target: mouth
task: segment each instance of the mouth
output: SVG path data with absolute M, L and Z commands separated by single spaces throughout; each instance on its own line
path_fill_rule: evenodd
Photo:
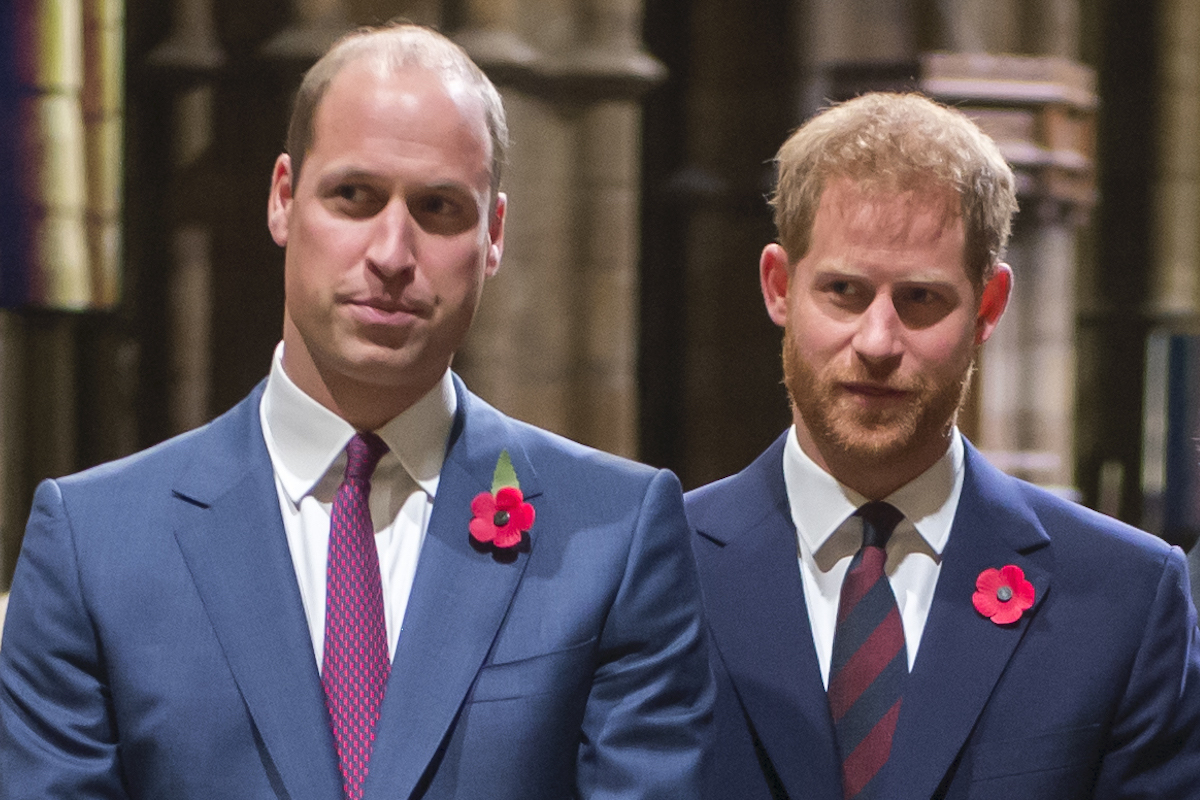
M 840 384 L 842 391 L 852 397 L 861 398 L 864 402 L 898 400 L 906 399 L 911 394 L 908 390 L 888 385 L 869 382 L 844 382 Z
M 416 319 L 424 319 L 431 316 L 432 308 L 429 304 L 407 300 L 397 300 L 386 298 L 369 297 L 358 299 L 348 299 L 343 302 L 359 320 L 369 324 L 385 324 L 390 325 L 401 324 Z

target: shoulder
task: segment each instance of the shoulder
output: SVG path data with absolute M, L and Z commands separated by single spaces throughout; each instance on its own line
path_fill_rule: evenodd
M 748 526 L 770 514 L 790 514 L 783 476 L 782 460 L 785 432 L 750 464 L 739 472 L 687 492 L 684 501 L 690 523 L 694 528 L 701 529 L 723 525 L 733 516 L 741 526 Z
M 261 385 L 233 407 L 205 425 L 173 437 L 141 451 L 50 482 L 67 494 L 90 493 L 115 501 L 113 494 L 128 486 L 149 494 L 155 487 L 169 485 L 184 473 L 192 469 L 197 459 L 214 459 L 219 462 L 242 460 L 257 446 L 265 453 L 258 413 Z
M 1129 571 L 1143 569 L 1159 574 L 1167 561 L 1183 561 L 1182 552 L 1156 536 L 1022 480 L 1006 475 L 988 463 L 982 455 L 968 445 L 967 470 L 964 499 L 968 491 L 983 498 L 984 503 L 1005 507 L 1005 512 L 1031 521 L 1050 541 L 1056 561 L 1060 566 L 1071 566 L 1089 575 L 1107 574 L 1116 569 Z
M 525 460 L 537 474 L 538 481 L 547 486 L 573 486 L 579 489 L 602 492 L 643 490 L 656 479 L 676 482 L 672 473 L 588 446 L 504 414 L 473 394 L 466 392 L 459 397 L 466 400 L 463 416 L 464 431 L 458 433 L 453 448 L 463 447 L 484 452 L 463 454 L 469 460 L 495 461 L 495 452 L 502 447 L 518 451 L 511 454 L 516 464 L 518 459 Z
M 1137 575 L 1143 575 L 1147 585 L 1152 585 L 1160 579 L 1164 569 L 1180 570 L 1185 560 L 1183 553 L 1159 537 L 1037 487 L 1021 482 L 1021 490 L 1052 541 L 1056 562 L 1062 566 L 1077 569 L 1081 575 L 1094 576 L 1098 580 L 1103 576 L 1112 577 L 1125 572 L 1126 584 L 1132 586 Z

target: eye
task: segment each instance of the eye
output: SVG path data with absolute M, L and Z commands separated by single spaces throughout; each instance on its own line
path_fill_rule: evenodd
M 911 287 L 899 293 L 903 301 L 915 305 L 929 305 L 938 302 L 940 298 L 934 292 L 927 288 L 923 287 Z
M 418 199 L 414 204 L 414 212 L 419 211 L 424 214 L 434 216 L 452 216 L 459 212 L 459 204 L 446 197 L 439 195 L 431 195 Z
M 874 294 L 873 288 L 859 281 L 840 277 L 832 277 L 818 283 L 818 293 L 836 308 L 855 313 L 859 313 L 867 308 Z
M 958 305 L 957 299 L 950 293 L 943 291 L 936 287 L 915 285 L 897 287 L 893 294 L 893 303 L 904 326 L 914 329 L 920 329 L 932 326 L 950 314 Z
M 474 227 L 479 216 L 473 197 L 464 192 L 440 189 L 433 191 L 419 193 L 409 198 L 408 205 L 410 213 L 421 228 L 430 233 L 447 236 L 456 235 Z
M 328 202 L 338 213 L 354 218 L 366 218 L 374 215 L 386 204 L 386 200 L 381 194 L 365 184 L 349 182 L 335 184 L 331 189 L 328 195 Z

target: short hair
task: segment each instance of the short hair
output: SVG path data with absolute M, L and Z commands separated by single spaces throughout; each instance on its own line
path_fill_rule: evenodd
M 506 118 L 501 98 L 494 85 L 461 47 L 442 34 L 426 27 L 409 23 L 393 22 L 379 27 L 364 27 L 343 36 L 307 71 L 297 92 L 287 134 L 286 149 L 291 158 L 293 183 L 298 182 L 303 161 L 313 142 L 315 117 L 320 103 L 336 75 L 347 65 L 365 58 L 374 59 L 394 72 L 409 68 L 423 69 L 435 74 L 446 84 L 457 82 L 468 88 L 481 103 L 491 143 L 490 185 L 493 205 L 498 192 L 502 168 L 509 143 Z
M 794 132 L 781 147 L 776 157 L 777 187 L 770 200 L 781 245 L 793 264 L 806 254 L 811 243 L 812 228 L 824 189 L 833 179 L 846 178 L 869 191 L 900 191 L 946 188 L 958 195 L 965 236 L 965 269 L 977 290 L 1003 257 L 1017 205 L 1014 176 L 993 140 L 962 112 L 947 107 L 918 94 L 874 92 L 825 109 Z

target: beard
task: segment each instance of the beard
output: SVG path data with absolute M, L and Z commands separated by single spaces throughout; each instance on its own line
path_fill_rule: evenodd
M 865 408 L 845 393 L 840 384 L 851 382 L 880 383 L 884 380 L 864 367 L 840 374 L 830 365 L 819 371 L 801 355 L 791 331 L 785 331 L 783 350 L 784 380 L 793 405 L 814 441 L 828 460 L 833 455 L 841 461 L 867 461 L 871 463 L 902 458 L 920 451 L 936 439 L 944 439 L 966 397 L 974 367 L 973 356 L 959 373 L 940 380 L 928 375 L 918 375 L 904 382 L 888 381 L 888 387 L 906 392 L 904 402 L 881 408 Z

